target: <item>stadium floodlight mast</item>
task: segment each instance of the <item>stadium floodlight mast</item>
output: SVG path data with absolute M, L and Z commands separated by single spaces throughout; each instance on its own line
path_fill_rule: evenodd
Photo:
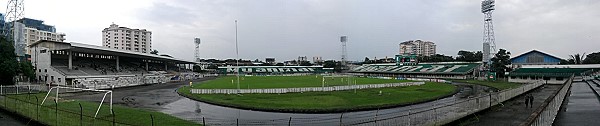
M 200 48 L 201 40 L 200 38 L 196 38 L 194 39 L 195 47 L 195 52 L 194 57 L 196 62 L 200 62 L 201 61 L 200 56 Z
M 347 57 L 347 50 L 346 48 L 347 36 L 342 36 L 340 37 L 340 41 L 342 44 L 342 48 L 341 63 L 342 68 L 345 68 L 346 67 Z
M 235 37 L 236 53 L 236 69 L 237 75 L 236 73 L 237 79 L 237 88 L 238 90 L 237 92 L 239 95 L 240 91 L 240 74 L 239 59 L 238 42 L 238 35 L 237 20 L 235 20 Z
M 484 15 L 484 25 L 483 46 L 483 55 L 482 59 L 485 64 L 485 65 L 489 65 L 491 62 L 491 57 L 495 54 L 496 48 L 494 30 L 493 31 L 492 13 L 494 9 L 495 11 L 495 0 L 484 0 L 482 1 L 481 2 L 481 11 Z

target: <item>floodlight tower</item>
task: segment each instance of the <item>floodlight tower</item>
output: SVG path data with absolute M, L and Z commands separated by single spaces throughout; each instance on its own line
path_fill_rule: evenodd
M 341 62 L 342 68 L 346 67 L 347 57 L 347 52 L 346 48 L 347 36 L 342 36 L 341 35 L 340 40 L 342 44 L 342 49 Z
M 2 31 L 3 32 L 2 34 L 8 38 L 10 38 L 15 37 L 12 35 L 15 35 L 14 30 L 15 32 L 14 28 L 16 21 L 22 18 L 23 18 L 24 13 L 24 7 L 23 0 L 8 0 L 6 11 L 6 14 L 4 18 L 5 19 L 5 23 L 3 28 Z
M 489 66 L 489 63 L 491 63 L 491 57 L 493 57 L 496 52 L 495 36 L 494 34 L 492 18 L 492 13 L 494 9 L 495 11 L 495 0 L 483 0 L 481 3 L 481 10 L 484 15 L 484 21 L 483 50 L 483 59 L 482 57 L 483 62 Z
M 200 60 L 200 48 L 201 40 L 200 38 L 196 38 L 194 39 L 195 47 L 195 56 L 194 54 L 195 58 L 194 56 L 196 62 L 200 62 L 201 58 Z

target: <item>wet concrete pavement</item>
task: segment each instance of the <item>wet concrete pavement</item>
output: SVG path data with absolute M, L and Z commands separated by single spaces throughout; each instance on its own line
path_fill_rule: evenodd
M 600 121 L 597 120 L 600 119 L 600 101 L 597 94 L 592 88 L 597 86 L 590 85 L 594 83 L 589 84 L 585 82 L 574 82 L 571 89 L 570 95 L 566 99 L 566 100 L 558 114 L 554 123 L 554 125 L 567 126 L 572 126 L 595 125 L 600 125 Z
M 184 81 L 184 82 L 157 84 L 137 86 L 132 87 L 118 88 L 113 90 L 113 104 L 117 104 L 124 105 L 129 107 L 138 108 L 146 108 L 156 110 L 162 110 L 163 106 L 167 104 L 185 98 L 180 96 L 176 92 L 177 88 L 184 86 L 189 84 L 189 81 Z M 102 100 L 104 93 L 94 92 L 85 92 L 83 93 L 79 93 L 61 94 L 61 97 L 72 99 L 78 99 L 82 100 L 98 102 Z M 193 82 L 200 82 L 208 80 L 214 79 L 214 77 L 208 77 L 206 78 L 202 78 L 197 80 L 193 80 Z M 105 101 L 108 102 L 109 95 Z
M 479 119 L 464 125 L 481 126 L 509 126 L 518 125 L 525 121 L 538 107 L 542 107 L 540 105 L 556 91 L 560 89 L 563 85 L 545 85 L 536 89 L 523 94 L 505 102 L 501 105 L 496 106 L 491 108 L 486 111 L 481 112 L 477 114 Z M 529 108 L 525 106 L 525 96 L 531 93 L 534 97 L 533 107 Z
M 0 125 L 5 126 L 26 126 L 26 124 L 25 123 L 18 120 L 12 116 L 10 115 L 5 111 L 0 111 Z

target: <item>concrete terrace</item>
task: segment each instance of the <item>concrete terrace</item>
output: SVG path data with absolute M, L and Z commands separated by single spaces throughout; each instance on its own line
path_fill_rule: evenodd
M 493 107 L 485 111 L 476 114 L 478 117 L 471 117 L 470 120 L 463 120 L 454 123 L 457 123 L 463 122 L 464 125 L 480 126 L 498 126 L 519 125 L 527 120 L 528 117 L 533 114 L 536 109 L 541 106 L 543 102 L 560 89 L 562 85 L 545 85 L 536 89 L 523 94 L 508 101 L 504 102 L 504 104 Z M 525 101 L 525 96 L 531 93 L 534 97 L 534 103 L 532 108 L 526 108 L 524 103 Z
M 597 81 L 579 82 L 574 82 L 571 89 L 571 94 L 567 97 L 556 118 L 554 125 L 600 125 L 600 122 L 597 121 L 598 117 L 600 117 L 600 103 L 599 96 L 598 92 L 600 92 L 598 86 Z

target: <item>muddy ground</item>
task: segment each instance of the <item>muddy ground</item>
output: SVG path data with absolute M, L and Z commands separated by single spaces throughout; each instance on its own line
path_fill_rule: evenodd
M 121 88 L 113 89 L 113 104 L 117 104 L 135 108 L 146 108 L 150 109 L 159 110 L 165 105 L 185 97 L 179 96 L 176 92 L 177 88 L 182 86 L 189 85 L 189 81 L 182 81 L 184 82 L 179 82 L 160 84 L 143 85 L 139 86 Z M 62 98 L 73 99 L 77 99 L 87 101 L 101 102 L 104 93 L 97 92 L 82 92 L 80 93 L 76 93 L 60 94 Z M 208 80 L 214 79 L 214 77 L 208 77 L 195 80 L 192 82 L 200 82 Z M 105 102 L 109 102 L 109 95 L 107 95 Z

